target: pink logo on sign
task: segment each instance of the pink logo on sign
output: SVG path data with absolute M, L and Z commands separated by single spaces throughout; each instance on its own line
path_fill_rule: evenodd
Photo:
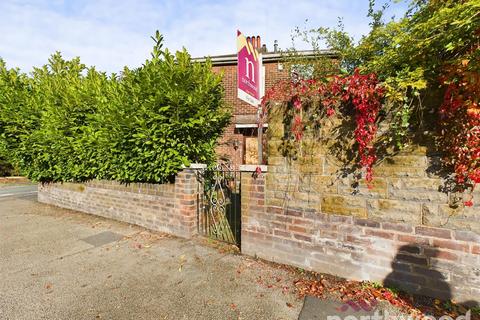
M 238 98 L 254 106 L 258 106 L 261 96 L 261 56 L 257 50 L 251 43 L 247 41 L 244 35 L 239 31 L 237 31 L 237 54 L 238 58 L 237 73 L 237 84 Z

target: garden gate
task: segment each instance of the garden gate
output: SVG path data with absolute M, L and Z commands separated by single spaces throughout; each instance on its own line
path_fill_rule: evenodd
M 240 171 L 234 169 L 230 166 L 226 164 L 217 164 L 215 167 L 206 169 L 201 173 L 200 182 L 200 186 L 204 191 L 200 193 L 197 221 L 199 233 L 214 239 L 236 245 L 240 247 L 241 227 L 241 214 Z

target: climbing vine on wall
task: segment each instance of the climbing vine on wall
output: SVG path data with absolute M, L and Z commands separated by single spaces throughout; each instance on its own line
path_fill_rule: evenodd
M 373 178 L 373 168 L 376 158 L 375 150 L 373 143 L 377 129 L 376 121 L 381 108 L 384 95 L 384 89 L 378 82 L 377 77 L 373 74 L 362 75 L 357 69 L 351 76 L 333 76 L 320 80 L 313 79 L 293 81 L 281 81 L 267 91 L 262 101 L 264 115 L 268 114 L 268 110 L 272 102 L 283 103 L 292 111 L 290 129 L 296 141 L 300 141 L 306 128 L 311 128 L 320 125 L 324 117 L 332 117 L 341 113 L 352 114 L 355 120 L 356 126 L 354 134 L 359 157 L 359 163 L 366 171 L 365 178 L 369 184 Z M 344 112 L 345 109 L 353 109 L 354 113 Z
M 355 125 L 353 132 L 358 164 L 365 169 L 365 178 L 369 183 L 373 177 L 373 165 L 378 162 L 379 148 L 392 155 L 411 145 L 418 144 L 433 148 L 442 154 L 442 168 L 438 173 L 450 172 L 446 179 L 455 182 L 455 186 L 447 188 L 452 192 L 468 191 L 463 198 L 465 206 L 472 206 L 472 192 L 480 181 L 480 109 L 479 105 L 480 85 L 480 0 L 410 0 L 407 12 L 401 17 L 385 22 L 383 18 L 386 6 L 376 11 L 374 0 L 370 0 L 370 32 L 357 42 L 344 30 L 341 19 L 337 28 L 296 29 L 293 38 L 310 44 L 321 58 L 299 61 L 294 49 L 288 51 L 287 57 L 295 64 L 310 64 L 311 79 L 286 81 L 277 84 L 266 94 L 263 105 L 266 112 L 277 101 L 284 105 L 285 122 L 296 142 L 301 141 L 307 129 L 319 130 L 319 120 L 334 116 L 353 118 Z M 335 54 L 331 64 L 325 63 L 325 57 L 319 49 L 321 42 L 325 43 Z
M 457 184 L 464 189 L 474 190 L 476 185 L 480 183 L 480 106 L 479 102 L 480 92 L 480 75 L 478 71 L 478 67 L 480 63 L 479 55 L 479 48 L 477 44 L 470 52 L 469 58 L 464 57 L 455 64 L 449 65 L 441 79 L 442 84 L 446 87 L 443 102 L 440 108 L 440 112 L 441 142 L 446 153 L 444 161 L 453 167 Z M 465 201 L 465 206 L 472 206 L 473 204 L 471 197 Z

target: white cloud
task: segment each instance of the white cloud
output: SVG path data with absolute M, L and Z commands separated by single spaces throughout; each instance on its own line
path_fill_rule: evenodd
M 307 27 L 335 26 L 338 16 L 343 16 L 346 30 L 357 37 L 368 31 L 367 8 L 367 0 L 328 0 L 318 1 L 292 0 L 185 1 L 168 0 L 164 1 L 146 0 L 131 1 L 99 0 L 37 0 L 16 0 L 0 2 L 0 55 L 10 67 L 19 67 L 25 71 L 30 71 L 33 66 L 43 65 L 54 51 L 59 50 L 68 58 L 80 56 L 83 63 L 111 72 L 117 72 L 125 65 L 132 67 L 140 65 L 149 55 L 152 43 L 149 36 L 158 28 L 164 35 L 167 47 L 174 50 L 185 46 L 192 56 L 200 56 L 233 53 L 235 49 L 235 36 L 237 28 L 247 35 L 260 34 L 269 48 L 273 50 L 273 40 L 278 40 L 281 47 L 287 47 L 291 44 L 290 35 L 294 26 L 303 26 L 305 19 L 309 20 Z

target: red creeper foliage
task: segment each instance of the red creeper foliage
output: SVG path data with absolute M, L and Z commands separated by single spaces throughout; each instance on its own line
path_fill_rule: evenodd
M 308 121 L 301 115 L 307 101 L 318 101 L 318 114 L 322 114 L 328 117 L 335 115 L 341 105 L 351 105 L 355 110 L 355 116 L 356 128 L 354 132 L 355 139 L 357 143 L 360 160 L 359 164 L 366 169 L 366 182 L 371 182 L 373 178 L 373 166 L 376 160 L 375 150 L 373 146 L 373 142 L 377 130 L 376 119 L 381 108 L 384 91 L 377 81 L 377 76 L 373 74 L 361 75 L 357 69 L 352 76 L 333 76 L 324 81 L 313 80 L 283 81 L 278 83 L 267 91 L 262 101 L 263 113 L 267 114 L 269 103 L 274 102 L 284 103 L 293 108 L 291 131 L 296 141 L 301 140 Z
M 461 186 L 464 190 L 470 188 L 472 192 L 476 184 L 480 183 L 480 106 L 479 102 L 480 92 L 480 75 L 474 70 L 468 68 L 470 60 L 462 60 L 460 64 L 451 69 L 449 73 L 442 79 L 442 83 L 447 85 L 443 103 L 440 109 L 440 114 L 441 138 L 442 146 L 445 152 L 445 162 L 453 167 L 455 174 L 457 184 Z M 473 203 L 471 199 L 464 202 L 465 206 L 472 206 Z M 453 82 L 449 79 L 457 79 Z

